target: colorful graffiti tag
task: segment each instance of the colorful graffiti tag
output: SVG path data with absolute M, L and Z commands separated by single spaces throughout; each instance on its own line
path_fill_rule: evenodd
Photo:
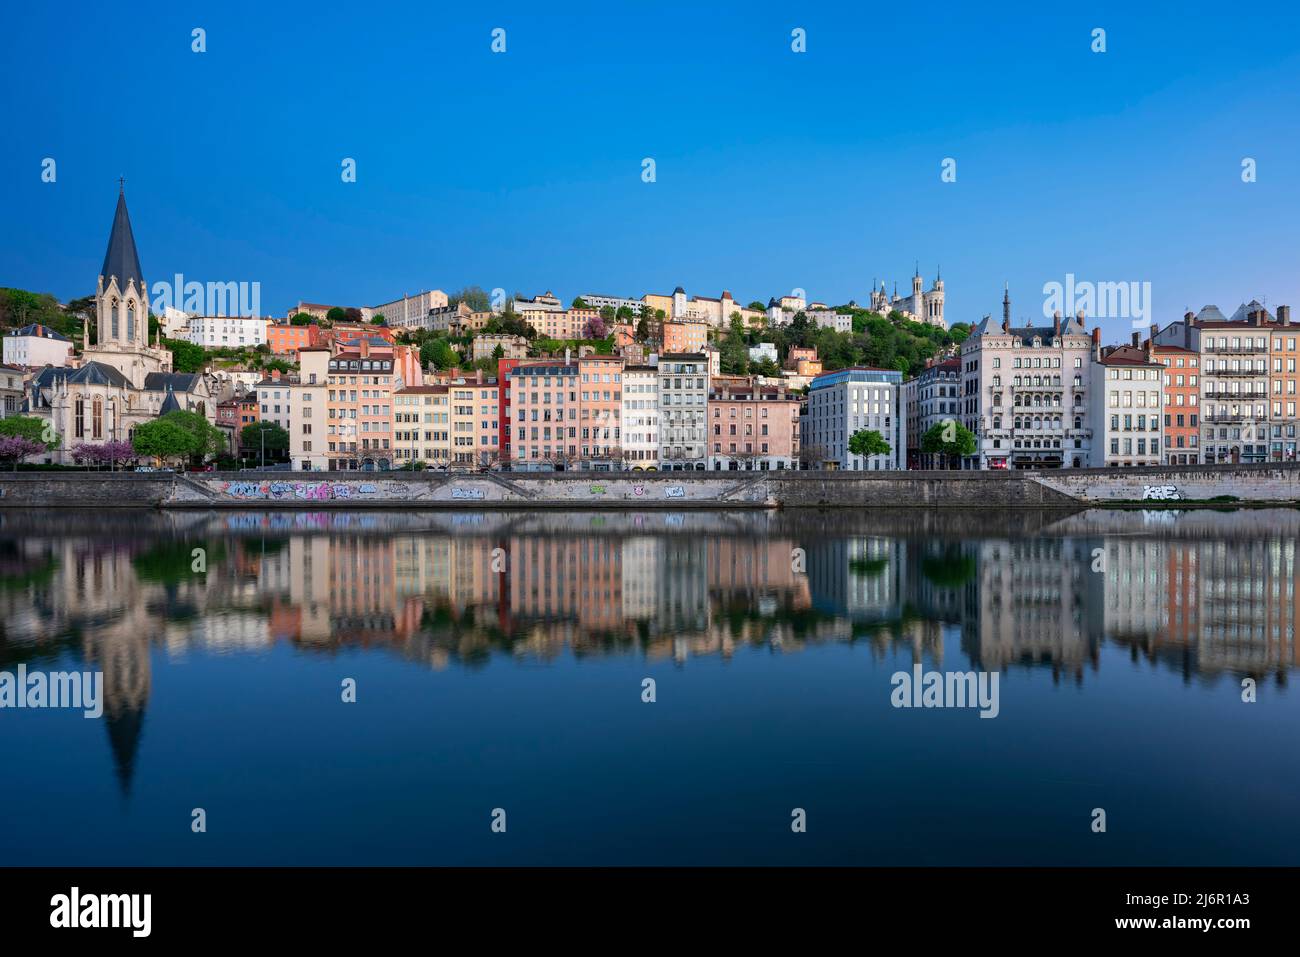
M 685 490 L 683 486 L 677 485 L 674 485 L 665 487 L 665 496 L 669 498 L 681 498 L 685 497 Z
M 483 500 L 485 496 L 483 489 L 473 488 L 452 487 L 452 499 Z
M 368 483 L 354 485 L 347 483 L 266 481 L 257 482 L 236 481 L 219 483 L 219 489 L 234 498 L 261 500 L 278 500 L 297 499 L 307 501 L 350 500 L 375 494 L 378 490 L 375 485 Z

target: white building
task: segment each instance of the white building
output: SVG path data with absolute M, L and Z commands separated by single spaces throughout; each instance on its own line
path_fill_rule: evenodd
M 185 337 L 191 343 L 206 348 L 229 348 L 254 347 L 267 344 L 267 319 L 255 317 L 227 316 L 190 316 L 187 322 Z
M 263 379 L 256 387 L 259 410 L 259 421 L 271 422 L 290 432 L 293 421 L 294 390 L 298 381 L 287 376 L 281 376 L 278 372 L 274 372 L 271 378 Z
M 1090 461 L 1092 467 L 1158 466 L 1162 463 L 1163 364 L 1153 358 L 1149 351 L 1136 345 L 1138 335 L 1134 334 L 1135 345 L 1098 349 L 1091 370 L 1089 396 L 1090 419 L 1094 433 Z
M 626 467 L 633 469 L 657 469 L 659 460 L 659 402 L 658 393 L 659 371 L 654 366 L 625 366 L 623 372 L 621 417 L 623 460 Z
M 924 291 L 918 265 L 912 280 L 912 294 L 907 297 L 899 297 L 896 284 L 892 298 L 886 293 L 883 279 L 878 289 L 873 286 L 869 309 L 884 316 L 896 311 L 913 321 L 943 328 L 947 327 L 944 311 L 945 292 L 942 278 L 937 274 L 930 291 Z
M 617 310 L 623 308 L 631 309 L 633 316 L 640 316 L 644 305 L 640 299 L 621 297 L 614 297 L 591 294 L 584 294 L 579 297 L 591 308 L 599 310 L 607 307 Z
M 3 340 L 3 364 L 12 366 L 41 368 L 47 365 L 62 367 L 67 365 L 72 355 L 72 340 L 41 324 L 33 323 L 8 333 Z
M 905 440 L 901 410 L 902 373 L 896 370 L 856 367 L 823 374 L 814 379 L 809 388 L 806 412 L 800 423 L 800 446 L 810 454 L 821 456 L 823 468 L 850 470 L 890 470 L 903 468 Z M 889 446 L 888 454 L 861 456 L 849 452 L 849 441 L 854 432 L 877 431 Z
M 1094 340 L 1085 330 L 1083 313 L 1066 321 L 1056 314 L 1051 325 L 1012 327 L 1009 296 L 1004 294 L 1002 323 L 999 328 L 985 315 L 961 346 L 962 378 L 961 423 L 976 436 L 977 452 L 963 461 L 963 467 L 979 469 L 1086 467 L 1089 463 L 1092 436 L 1087 399 Z
M 775 344 L 768 342 L 763 342 L 753 346 L 749 347 L 748 352 L 750 362 L 761 362 L 765 359 L 770 360 L 774 364 L 778 362 L 778 356 Z
M 383 317 L 385 325 L 394 328 L 403 328 L 422 325 L 425 316 L 432 310 L 444 308 L 449 304 L 448 296 L 442 290 L 430 290 L 372 307 L 362 309 L 363 320 L 369 321 L 376 316 Z
M 660 357 L 658 367 L 659 427 L 659 459 L 663 470 L 705 470 L 706 458 L 707 399 L 710 378 L 708 357 L 702 353 L 666 354 Z

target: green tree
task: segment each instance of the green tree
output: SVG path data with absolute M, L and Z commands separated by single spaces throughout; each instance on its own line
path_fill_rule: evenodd
M 858 456 L 889 455 L 891 448 L 879 431 L 862 429 L 853 433 L 849 439 L 848 448 L 851 453 Z
M 922 436 L 921 449 L 922 453 L 942 455 L 951 462 L 960 457 L 972 455 L 976 452 L 976 442 L 974 434 L 955 420 L 949 419 L 932 425 Z
M 14 415 L 0 419 L 0 437 L 15 438 L 23 438 L 38 444 L 44 449 L 53 450 L 60 444 L 60 436 L 54 432 L 49 421 L 33 416 Z
M 421 362 L 426 365 L 431 365 L 437 369 L 444 370 L 454 367 L 460 362 L 460 356 L 451 347 L 445 338 L 437 338 L 426 343 L 421 347 L 420 354 Z
M 190 447 L 189 456 L 197 462 L 202 462 L 205 458 L 219 454 L 226 449 L 226 439 L 224 431 L 210 423 L 206 417 L 200 413 L 183 410 L 175 410 L 160 417 L 160 421 L 170 422 L 185 430 L 190 437 Z
M 328 309 L 326 316 L 326 320 L 331 323 L 342 323 L 347 321 L 347 309 L 338 306 Z
M 240 444 L 247 454 L 269 452 L 272 458 L 279 458 L 281 453 L 287 453 L 290 445 L 290 436 L 287 430 L 273 422 L 261 421 L 244 426 L 240 433 Z
M 169 421 L 164 417 L 137 426 L 134 430 L 132 438 L 132 446 L 138 454 L 165 462 L 181 459 L 191 454 L 193 443 L 193 437 L 187 429 L 173 421 Z
M 315 317 L 308 313 L 304 312 L 298 312 L 290 318 L 289 323 L 294 326 L 303 326 L 310 325 L 315 321 Z
M 585 309 L 589 308 L 586 300 L 581 297 L 575 297 L 572 302 L 570 308 L 575 309 Z
M 194 373 L 202 371 L 207 360 L 207 355 L 203 347 L 184 340 L 164 339 L 162 344 L 172 353 L 173 361 L 173 370 L 177 372 Z
M 475 285 L 465 287 L 449 296 L 448 301 L 449 306 L 456 306 L 463 302 L 474 312 L 486 312 L 490 310 L 490 300 L 488 294 L 480 287 Z
M 650 324 L 648 318 L 643 315 L 637 324 L 635 332 L 635 336 L 636 340 L 643 342 L 647 341 L 651 336 Z
M 505 357 L 504 347 L 498 343 L 494 348 L 490 357 L 494 360 L 499 360 Z

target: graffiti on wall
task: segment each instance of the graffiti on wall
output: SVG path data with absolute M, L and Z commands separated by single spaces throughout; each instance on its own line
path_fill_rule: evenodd
M 378 490 L 376 486 L 369 483 L 354 484 L 346 483 L 267 481 L 232 481 L 219 483 L 219 489 L 234 498 L 260 500 L 282 500 L 295 499 L 308 501 L 351 500 L 376 494 Z
M 484 490 L 476 488 L 469 488 L 453 487 L 451 498 L 456 499 L 481 500 L 485 497 Z
M 1157 486 L 1152 486 L 1148 485 L 1144 487 L 1143 500 L 1180 500 L 1181 496 L 1176 486 L 1171 485 Z
M 685 497 L 685 488 L 680 485 L 672 485 L 665 488 L 665 496 L 669 498 L 681 498 Z

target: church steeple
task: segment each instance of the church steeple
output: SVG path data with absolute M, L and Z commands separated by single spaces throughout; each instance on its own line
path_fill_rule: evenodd
M 101 272 L 106 287 L 111 277 L 116 277 L 119 289 L 124 290 L 131 281 L 135 282 L 138 288 L 143 289 L 142 272 L 125 200 L 124 189 L 124 181 L 122 181 L 106 254 Z

